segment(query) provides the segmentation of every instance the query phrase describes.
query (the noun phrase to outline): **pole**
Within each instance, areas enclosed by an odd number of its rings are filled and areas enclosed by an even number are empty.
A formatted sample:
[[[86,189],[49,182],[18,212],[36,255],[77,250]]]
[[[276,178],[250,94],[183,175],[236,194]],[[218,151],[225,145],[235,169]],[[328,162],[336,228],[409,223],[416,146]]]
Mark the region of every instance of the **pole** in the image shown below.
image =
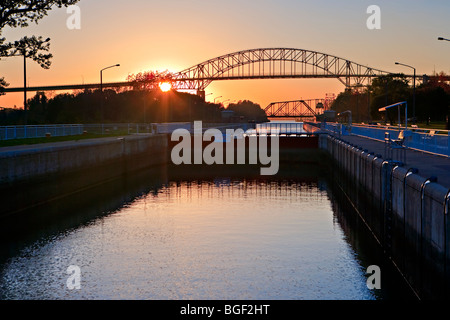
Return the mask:
[[[100,101],[101,107],[101,119],[102,123],[104,119],[104,110],[103,104],[104,104],[103,100],[103,95],[102,72],[107,69],[115,67],[119,67],[120,65],[121,64],[118,64],[114,65],[104,68],[100,70],[100,89],[101,103]]]
[[[102,78],[102,74],[103,70],[101,70],[100,73],[100,102],[101,120],[102,124],[104,119],[104,115],[103,98],[103,91]]]
[[[27,81],[26,72],[27,74],[26,65],[26,54],[25,52],[23,53],[24,59],[24,124],[27,125]]]
[[[416,87],[415,83],[416,81],[416,68],[415,68],[412,66],[397,62],[394,63],[397,65],[401,65],[410,68],[414,70],[413,81],[413,124],[416,124],[415,113],[415,105]]]
[[[388,80],[386,77],[385,88],[385,106],[389,105],[388,104]],[[388,113],[386,109],[385,114],[385,125],[387,125],[388,117]]]
[[[145,90],[143,94],[144,98],[144,104],[143,102],[144,108],[144,124],[148,123],[147,122],[146,117],[146,92]]]
[[[367,99],[368,105],[368,115],[367,120],[368,118],[368,123],[369,125],[371,121],[370,108],[370,89],[368,85],[367,91],[368,101]]]
[[[189,96],[189,121],[191,124],[192,120],[192,98],[193,97]]]
[[[405,105],[405,130],[409,129],[408,128],[408,120],[407,116],[408,112],[408,105],[406,100]]]
[[[416,116],[415,112],[416,106],[416,70],[414,67],[414,71],[413,88],[413,124],[416,124]]]
[[[357,90],[356,97],[356,121],[359,122],[360,122],[362,117],[360,117],[359,108],[359,93]]]

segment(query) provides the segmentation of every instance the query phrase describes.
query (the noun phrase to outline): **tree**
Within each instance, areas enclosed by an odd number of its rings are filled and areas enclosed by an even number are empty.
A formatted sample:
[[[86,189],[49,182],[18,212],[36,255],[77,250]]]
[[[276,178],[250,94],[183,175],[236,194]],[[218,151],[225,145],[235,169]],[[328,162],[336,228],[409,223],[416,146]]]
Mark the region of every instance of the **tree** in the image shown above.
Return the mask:
[[[43,68],[47,69],[50,68],[52,55],[49,53],[50,43],[50,38],[44,39],[40,36],[23,37],[22,39],[12,42],[6,42],[6,38],[2,37],[2,30],[6,27],[14,28],[21,27],[21,28],[29,26],[30,23],[38,23],[41,19],[47,15],[48,11],[55,7],[62,8],[76,3],[80,0],[21,0],[17,1],[7,0],[3,0],[0,5],[0,60],[2,57],[23,56],[26,58],[30,58],[35,61]],[[0,79],[0,95],[4,89],[8,85],[2,76]]]
[[[428,125],[430,120],[444,122],[450,113],[450,86],[446,80],[446,74],[443,72],[439,72],[436,76],[430,77],[429,81],[424,82],[417,88],[416,109],[416,116],[422,121],[426,121]]]
[[[260,105],[248,100],[243,100],[235,104],[231,103],[227,108],[227,110],[234,111],[236,115],[244,117],[249,120],[253,120],[257,122],[263,122],[267,121],[267,116],[263,109],[260,106]]]
[[[5,78],[0,78],[0,95],[3,95],[4,93],[4,88],[8,86],[9,84],[3,79]]]
[[[149,71],[141,72],[136,74],[132,74],[127,77],[127,81],[131,83],[134,90],[151,90],[156,89],[160,82],[172,82],[173,78],[175,74],[167,70],[165,71]]]
[[[370,86],[371,98],[370,112],[373,119],[380,119],[385,116],[385,121],[392,123],[397,122],[397,109],[390,109],[386,112],[382,114],[378,111],[381,108],[398,102],[407,101],[409,105],[412,105],[412,89],[407,78],[404,74],[390,74],[375,78]],[[412,115],[412,109],[408,112]]]
[[[402,74],[389,74],[391,75],[382,76],[375,78],[369,88],[361,91],[349,89],[339,94],[335,101],[333,102],[332,109],[338,112],[348,110],[352,111],[354,120],[365,119],[368,109],[363,107],[370,101],[370,106],[371,118],[378,120],[386,116],[385,120],[393,123],[397,121],[397,109],[393,108],[384,113],[377,111],[382,107],[407,100],[408,106],[412,106],[413,96],[413,91],[409,82],[406,76]],[[416,96],[416,116],[419,121],[429,122],[429,120],[443,122],[450,114],[450,86],[447,81],[447,75],[442,72],[432,77],[417,87]],[[408,108],[409,118],[412,114],[412,108]],[[367,95],[368,91],[370,94],[369,98]]]
[[[369,115],[368,106],[369,98],[367,88],[363,87],[356,87],[352,89],[347,89],[339,94],[333,102],[330,108],[338,113],[346,111],[351,111],[353,121],[356,122],[365,121],[369,121]]]

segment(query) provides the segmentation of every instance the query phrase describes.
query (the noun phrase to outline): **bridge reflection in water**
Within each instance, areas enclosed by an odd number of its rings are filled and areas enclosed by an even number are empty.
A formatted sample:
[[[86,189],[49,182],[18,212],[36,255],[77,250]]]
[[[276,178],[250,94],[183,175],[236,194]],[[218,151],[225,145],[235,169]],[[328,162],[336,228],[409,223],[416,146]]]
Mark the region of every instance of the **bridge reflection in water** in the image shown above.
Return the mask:
[[[335,188],[326,165],[321,163],[299,162],[282,165],[277,176],[261,178],[258,168],[246,166],[195,166],[189,172],[178,166],[161,167],[124,176],[117,180],[23,213],[20,219],[13,219],[1,224],[0,299],[382,299],[411,297],[400,278],[383,259],[379,249]],[[382,290],[369,290],[366,285],[366,270],[369,265],[378,265],[383,269]],[[82,288],[70,292],[66,287],[66,270],[72,264],[81,268]]]

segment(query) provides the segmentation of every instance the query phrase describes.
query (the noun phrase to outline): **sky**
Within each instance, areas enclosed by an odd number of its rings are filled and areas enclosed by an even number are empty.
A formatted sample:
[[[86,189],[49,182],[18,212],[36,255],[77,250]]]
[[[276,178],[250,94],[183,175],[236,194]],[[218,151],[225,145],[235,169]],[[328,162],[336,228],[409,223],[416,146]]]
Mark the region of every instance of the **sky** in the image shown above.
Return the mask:
[[[52,10],[43,20],[26,28],[3,29],[3,35],[11,42],[24,36],[37,35],[51,38],[52,65],[48,71],[30,60],[27,65],[28,86],[98,83],[100,79],[100,69],[117,63],[122,66],[103,71],[104,82],[125,81],[129,74],[152,70],[180,71],[212,58],[226,54],[247,49],[288,47],[321,52],[347,59],[360,64],[390,72],[411,72],[407,68],[395,65],[395,61],[414,66],[419,75],[443,71],[450,74],[450,42],[436,40],[440,36],[450,39],[450,1],[436,0],[370,0],[317,0],[313,1],[293,0],[167,0],[163,1],[141,0],[82,0],[76,5],[80,8],[81,22],[80,29],[70,30],[65,22],[72,16],[64,8]],[[251,80],[216,81],[206,88],[207,101],[230,102],[247,99],[264,107],[273,102],[302,99],[324,98],[329,93],[339,94],[345,87],[336,79],[261,79]],[[23,87],[23,60],[19,57],[0,59],[0,73],[12,87]],[[380,29],[370,30],[366,24],[371,15],[366,10],[371,5],[378,5],[381,11]],[[0,107],[23,107],[23,93],[10,94],[0,97]]]

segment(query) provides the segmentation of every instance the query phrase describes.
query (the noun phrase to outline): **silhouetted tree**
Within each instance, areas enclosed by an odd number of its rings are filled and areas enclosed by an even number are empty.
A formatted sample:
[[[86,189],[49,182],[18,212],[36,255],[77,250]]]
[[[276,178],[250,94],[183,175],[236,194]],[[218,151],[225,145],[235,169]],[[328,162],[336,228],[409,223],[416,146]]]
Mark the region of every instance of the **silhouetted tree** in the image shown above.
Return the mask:
[[[170,82],[174,76],[174,74],[167,70],[165,71],[147,71],[129,75],[127,79],[131,84],[134,90],[147,90],[156,89],[160,82],[166,82],[164,81]]]
[[[368,95],[368,91],[367,87],[360,87],[358,88],[350,89],[346,90],[338,95],[331,105],[331,109],[339,113],[348,110],[352,112],[352,118],[354,122],[363,122],[368,121],[372,118],[369,113],[370,105],[369,105],[372,93],[370,93],[370,98]]]
[[[80,0],[20,0],[18,1],[4,0],[0,2],[0,58],[20,55],[33,60],[37,62],[41,67],[46,68],[50,67],[52,55],[48,53],[49,49],[49,38],[44,40],[41,36],[24,37],[19,40],[12,42],[6,42],[6,38],[2,37],[2,31],[4,27],[16,28],[17,27],[26,27],[32,22],[37,23],[54,7],[60,7],[72,5]],[[8,85],[2,76],[0,79],[0,89]],[[3,90],[0,90],[1,95]]]
[[[450,85],[445,81],[446,76],[445,72],[441,72],[434,77],[431,77],[429,81],[420,85],[417,89],[416,96],[416,115],[419,120],[428,122],[429,120],[434,121],[445,121],[447,116],[449,115],[450,99]]]
[[[450,86],[447,82],[445,73],[441,72],[437,76],[431,77],[429,81],[418,86],[416,92],[416,117],[418,121],[445,121],[450,112],[449,108],[450,104]],[[399,102],[407,101],[408,105],[408,117],[412,118],[413,92],[412,85],[403,73],[402,74],[388,75],[375,78],[369,87],[370,97],[370,110],[372,119],[380,119],[386,115],[377,111],[382,107]],[[339,94],[332,106],[333,111],[341,112],[347,110],[351,110],[355,120],[359,118],[355,115],[360,114],[363,120],[367,112],[364,103],[367,107],[367,88],[358,95],[356,95],[354,90],[347,90]],[[397,122],[397,109],[388,110],[386,120],[392,123]],[[361,110],[361,101],[363,104]],[[404,116],[402,111],[401,116]]]
[[[207,103],[200,96],[175,91],[163,92],[159,89],[153,90],[132,90],[120,92],[110,89],[103,91],[104,102],[104,114],[103,121],[111,123],[130,123],[173,122],[184,122],[198,120],[202,120],[206,122],[220,122],[222,106],[218,104]],[[100,106],[101,95],[99,90],[86,90],[71,94],[67,93],[57,95],[49,100],[44,94],[39,94],[28,100],[29,110],[29,121],[34,124],[43,123],[98,123],[102,121]]]
[[[241,116],[245,118],[250,121],[263,122],[268,121],[267,116],[263,109],[262,109],[260,105],[248,100],[237,101],[236,105],[232,103],[227,107],[227,110],[234,111],[237,116]]]
[[[348,110],[352,111],[352,116],[355,121],[365,121],[369,119],[380,119],[385,115],[378,112],[379,108],[395,103],[407,100],[412,96],[412,90],[408,84],[408,80],[404,74],[391,74],[390,75],[382,76],[375,78],[370,86],[350,89],[347,89],[343,92],[339,94],[333,103],[331,108],[338,112],[342,112]],[[397,119],[395,110],[388,111],[388,117],[391,122]]]
[[[408,80],[404,74],[393,74],[391,75],[381,76],[374,79],[370,87],[372,95],[371,110],[371,114],[374,119],[380,119],[383,115],[378,110],[383,107],[396,103],[404,101],[408,101],[408,104],[412,103],[412,86],[410,86]],[[389,110],[387,114],[389,122],[394,122],[397,118],[397,110]],[[412,111],[408,110],[410,115],[412,115]]]

